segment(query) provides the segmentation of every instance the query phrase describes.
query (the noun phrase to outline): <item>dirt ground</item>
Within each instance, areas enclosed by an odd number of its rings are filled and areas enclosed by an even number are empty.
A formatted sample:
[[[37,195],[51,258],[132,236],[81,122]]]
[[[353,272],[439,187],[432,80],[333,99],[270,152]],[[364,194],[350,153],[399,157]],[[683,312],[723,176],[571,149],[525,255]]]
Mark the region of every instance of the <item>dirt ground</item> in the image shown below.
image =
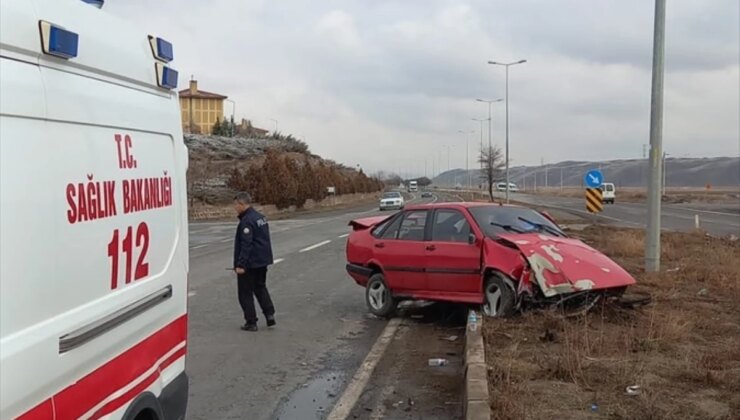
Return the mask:
[[[494,419],[572,419],[599,418],[624,419],[739,419],[740,413],[740,242],[714,238],[698,233],[663,233],[662,273],[646,274],[642,268],[644,231],[598,226],[591,226],[583,231],[571,233],[608,255],[632,273],[638,282],[628,293],[650,293],[653,303],[638,309],[624,309],[611,306],[596,307],[588,314],[565,319],[550,311],[534,311],[506,320],[485,320],[484,331],[489,377],[490,400]],[[626,387],[639,385],[638,395],[627,395]]]
[[[399,315],[403,320],[395,336],[376,368],[368,385],[348,418],[364,420],[386,419],[401,420],[453,420],[462,418],[463,362],[463,353],[466,311],[464,306],[440,303],[416,309],[401,310]],[[428,366],[429,358],[444,358],[449,362],[446,366]]]
[[[675,204],[688,203],[737,203],[740,198],[740,188],[720,187],[708,190],[699,188],[667,188],[663,202]],[[617,202],[643,202],[647,200],[646,192],[644,188],[631,188],[626,187],[617,189],[616,198]],[[551,188],[538,188],[536,194],[565,197],[580,198],[584,196],[584,188],[568,187],[563,189],[550,187]]]

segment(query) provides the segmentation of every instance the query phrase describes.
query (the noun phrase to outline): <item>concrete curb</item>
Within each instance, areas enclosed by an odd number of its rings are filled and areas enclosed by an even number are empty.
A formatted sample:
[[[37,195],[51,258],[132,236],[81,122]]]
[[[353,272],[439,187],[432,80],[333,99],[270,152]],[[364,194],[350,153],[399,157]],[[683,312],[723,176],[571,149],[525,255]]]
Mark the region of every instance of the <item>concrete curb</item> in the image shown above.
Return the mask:
[[[467,420],[490,420],[491,416],[491,412],[489,404],[489,396],[487,376],[487,368],[485,360],[485,350],[483,342],[481,314],[471,309],[470,314],[475,314],[476,319],[475,323],[472,322],[469,315],[466,327],[465,346],[465,375],[464,406],[464,418]]]

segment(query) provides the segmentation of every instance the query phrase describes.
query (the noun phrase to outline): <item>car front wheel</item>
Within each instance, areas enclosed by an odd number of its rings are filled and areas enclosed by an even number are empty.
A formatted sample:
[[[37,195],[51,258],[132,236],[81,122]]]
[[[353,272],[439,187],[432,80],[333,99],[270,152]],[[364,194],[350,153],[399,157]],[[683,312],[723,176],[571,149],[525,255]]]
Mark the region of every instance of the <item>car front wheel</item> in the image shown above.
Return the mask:
[[[395,311],[398,301],[393,296],[386,284],[382,273],[377,273],[371,276],[366,287],[366,303],[369,310],[372,314],[381,317],[391,317]]]
[[[498,275],[491,275],[485,283],[484,292],[484,300],[483,310],[484,314],[490,317],[506,317],[513,313],[515,306],[515,292],[509,284],[502,278]]]

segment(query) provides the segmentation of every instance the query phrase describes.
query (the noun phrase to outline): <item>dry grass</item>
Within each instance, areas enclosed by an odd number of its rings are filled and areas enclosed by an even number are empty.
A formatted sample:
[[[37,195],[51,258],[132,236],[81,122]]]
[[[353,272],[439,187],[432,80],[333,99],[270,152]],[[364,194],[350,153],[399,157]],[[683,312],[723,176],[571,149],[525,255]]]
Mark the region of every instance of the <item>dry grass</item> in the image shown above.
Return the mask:
[[[640,309],[628,310],[607,306],[596,308],[587,315],[565,320],[548,311],[530,312],[509,320],[486,320],[484,328],[493,414],[495,419],[555,419],[568,418],[663,419],[671,418],[722,419],[738,418],[740,409],[740,242],[708,237],[698,233],[663,233],[663,273],[647,275],[643,270],[643,231],[592,225],[580,234],[585,241],[609,255],[634,275],[639,282],[628,292],[649,292],[653,297],[653,303]],[[638,384],[643,392],[638,396],[625,396],[625,387]]]
[[[708,190],[699,188],[668,188],[664,200],[667,203],[737,203],[740,198],[740,189],[729,187],[717,188]],[[623,187],[617,189],[616,196],[616,202],[643,202],[647,200],[647,196],[644,188],[637,188]],[[578,198],[584,197],[584,189],[575,187],[567,187],[563,189],[550,187],[537,189],[537,194],[563,197]]]

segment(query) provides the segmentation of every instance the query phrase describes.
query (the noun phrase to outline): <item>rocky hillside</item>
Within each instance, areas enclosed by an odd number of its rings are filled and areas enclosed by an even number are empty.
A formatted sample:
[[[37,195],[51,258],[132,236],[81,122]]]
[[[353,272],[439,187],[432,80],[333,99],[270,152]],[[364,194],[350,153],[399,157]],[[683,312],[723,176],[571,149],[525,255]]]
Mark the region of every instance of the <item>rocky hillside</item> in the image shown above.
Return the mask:
[[[337,194],[361,193],[378,191],[382,186],[378,181],[367,177],[361,172],[311,153],[306,144],[290,136],[277,136],[273,138],[251,138],[211,136],[186,134],[184,139],[189,151],[188,192],[191,203],[219,204],[229,202],[236,190],[249,189],[256,200],[264,204],[271,204],[301,207],[303,202],[308,199],[320,200],[325,197],[327,187],[334,186]],[[302,188],[308,179],[312,181],[310,187]]]

